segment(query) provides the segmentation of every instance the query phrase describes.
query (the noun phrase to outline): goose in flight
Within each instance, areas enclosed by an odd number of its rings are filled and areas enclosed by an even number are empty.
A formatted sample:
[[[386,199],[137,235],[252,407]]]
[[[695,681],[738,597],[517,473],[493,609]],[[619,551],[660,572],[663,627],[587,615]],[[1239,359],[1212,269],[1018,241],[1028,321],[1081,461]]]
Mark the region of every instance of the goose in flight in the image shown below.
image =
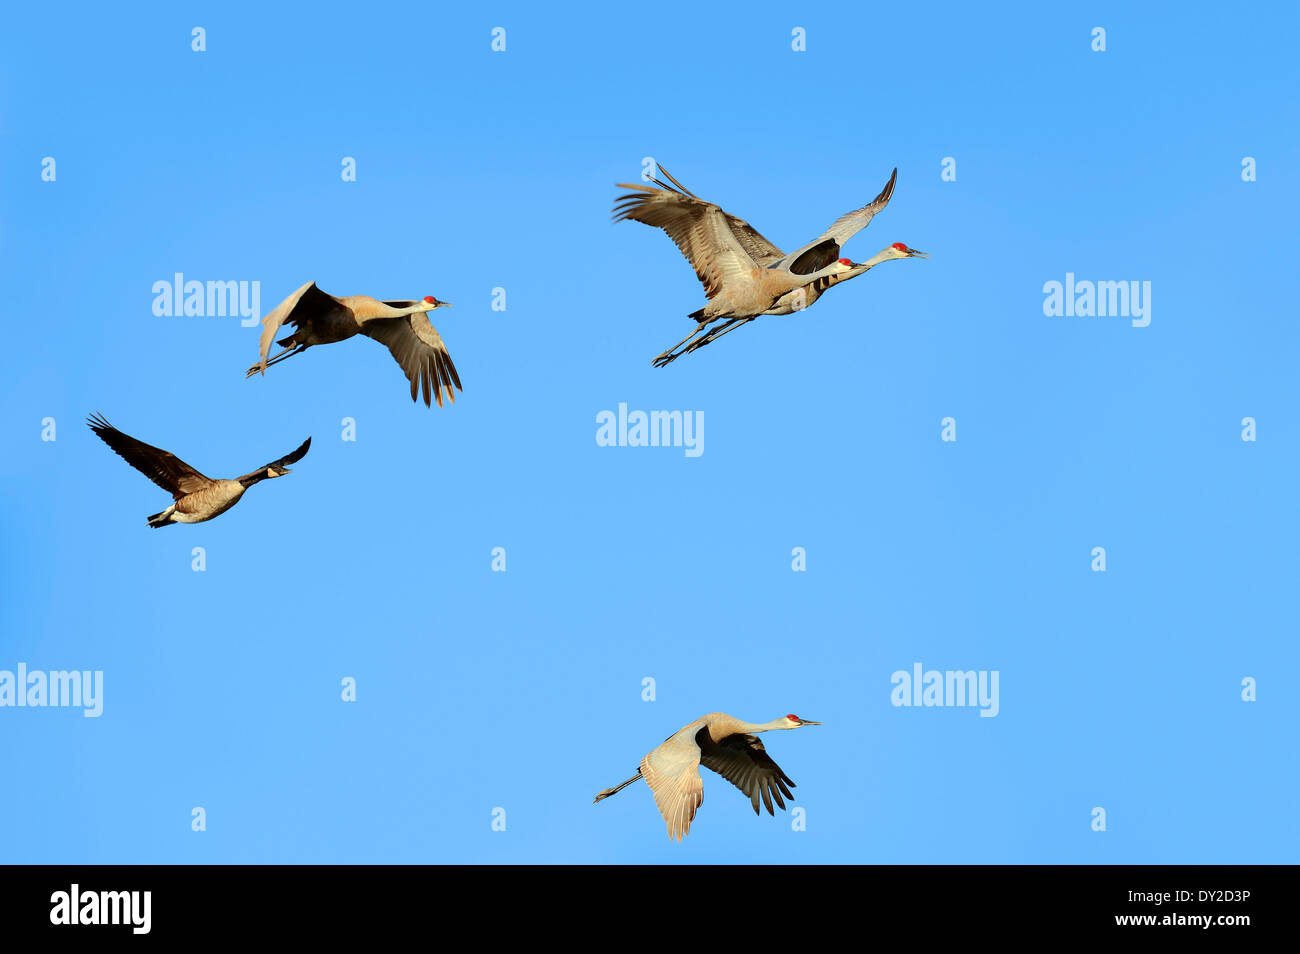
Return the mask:
[[[651,177],[653,185],[621,183],[617,187],[632,190],[616,199],[614,221],[629,219],[665,230],[693,267],[710,303],[689,315],[697,322],[696,329],[681,342],[652,359],[655,367],[662,367],[758,317],[787,315],[810,307],[828,288],[862,274],[884,261],[929,256],[898,241],[861,264],[841,256],[841,246],[870,223],[874,216],[889,205],[897,177],[897,168],[879,195],[868,205],[840,216],[820,237],[787,255],[743,220],[689,192],[660,165],[657,170],[669,183]]]
[[[114,451],[131,465],[164,490],[172,494],[174,503],[161,512],[147,517],[149,527],[159,528],[174,523],[197,523],[210,520],[234,506],[249,487],[263,480],[282,476],[291,472],[288,465],[295,463],[307,453],[311,442],[310,437],[291,453],[235,479],[216,479],[205,476],[172,454],[131,437],[113,427],[101,416],[92,413],[87,425]]]
[[[313,281],[298,288],[264,317],[260,343],[260,362],[247,370],[246,377],[265,372],[266,368],[316,345],[338,342],[362,333],[386,346],[409,380],[412,400],[422,391],[426,406],[431,406],[431,397],[442,407],[444,387],[450,400],[455,400],[453,387],[464,390],[442,338],[427,317],[427,312],[451,305],[428,295],[420,301],[401,300],[383,301],[367,296],[332,296],[319,289]],[[296,331],[276,342],[283,350],[268,358],[271,345],[283,324],[293,325]]]
[[[658,808],[666,823],[669,837],[680,841],[688,833],[697,810],[703,801],[703,783],[698,769],[702,765],[724,777],[750,799],[755,812],[759,814],[760,797],[769,814],[774,815],[773,799],[782,810],[786,807],[782,797],[793,799],[790,789],[796,785],[768,755],[756,733],[820,724],[791,714],[764,724],[749,723],[715,711],[685,726],[644,757],[635,776],[596,795],[595,803],[644,778],[653,793]]]

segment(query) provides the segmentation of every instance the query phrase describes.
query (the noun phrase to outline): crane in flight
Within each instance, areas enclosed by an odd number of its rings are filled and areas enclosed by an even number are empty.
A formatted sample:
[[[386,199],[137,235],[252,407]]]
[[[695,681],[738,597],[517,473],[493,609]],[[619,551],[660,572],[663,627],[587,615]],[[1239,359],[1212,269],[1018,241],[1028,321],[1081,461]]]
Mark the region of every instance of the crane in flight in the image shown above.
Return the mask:
[[[235,479],[215,479],[207,477],[169,452],[130,437],[112,426],[100,415],[92,414],[87,424],[111,449],[161,488],[172,494],[174,503],[161,512],[147,517],[149,527],[159,528],[175,523],[198,523],[213,519],[235,505],[247,489],[262,480],[280,477],[291,472],[289,466],[304,457],[312,443],[310,437],[291,453]]]
[[[319,289],[313,281],[298,288],[264,317],[260,343],[260,362],[247,370],[246,377],[265,372],[266,368],[316,345],[338,342],[362,333],[386,346],[409,380],[413,402],[422,388],[425,405],[431,407],[431,396],[441,408],[444,388],[451,401],[455,400],[453,387],[464,390],[442,338],[427,317],[427,312],[451,305],[428,295],[420,301],[401,300],[383,301],[367,296],[332,296]],[[296,331],[275,343],[284,350],[268,357],[272,343],[282,324],[293,325]]]
[[[688,833],[696,812],[703,801],[703,785],[698,766],[703,765],[729,781],[750,799],[755,812],[759,814],[760,797],[769,814],[774,815],[773,799],[783,811],[786,807],[782,797],[793,799],[790,789],[796,785],[768,755],[756,733],[820,724],[791,714],[764,724],[746,722],[714,711],[685,726],[644,757],[635,776],[596,795],[594,802],[598,802],[644,778],[653,793],[657,806],[666,823],[669,837],[680,841]]]
[[[897,168],[879,195],[868,205],[842,215],[817,239],[786,255],[746,222],[688,191],[660,165],[657,170],[669,183],[650,177],[655,187],[620,182],[617,187],[632,190],[616,199],[614,222],[628,219],[663,229],[693,266],[710,302],[690,315],[697,323],[696,329],[681,342],[652,359],[653,366],[662,367],[758,317],[787,315],[811,306],[829,287],[858,276],[885,261],[929,256],[898,241],[865,262],[857,263],[841,256],[841,246],[862,229],[890,202],[897,177]]]

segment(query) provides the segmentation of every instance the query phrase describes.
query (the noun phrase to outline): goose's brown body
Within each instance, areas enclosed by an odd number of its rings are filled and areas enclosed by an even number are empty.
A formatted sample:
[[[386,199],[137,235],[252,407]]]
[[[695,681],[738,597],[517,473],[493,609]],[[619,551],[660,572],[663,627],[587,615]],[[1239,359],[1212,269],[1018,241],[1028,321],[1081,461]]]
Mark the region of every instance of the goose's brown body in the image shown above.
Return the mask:
[[[197,523],[212,519],[227,511],[239,501],[246,489],[239,481],[231,479],[214,480],[206,489],[185,495],[169,508],[170,522],[181,523]]]

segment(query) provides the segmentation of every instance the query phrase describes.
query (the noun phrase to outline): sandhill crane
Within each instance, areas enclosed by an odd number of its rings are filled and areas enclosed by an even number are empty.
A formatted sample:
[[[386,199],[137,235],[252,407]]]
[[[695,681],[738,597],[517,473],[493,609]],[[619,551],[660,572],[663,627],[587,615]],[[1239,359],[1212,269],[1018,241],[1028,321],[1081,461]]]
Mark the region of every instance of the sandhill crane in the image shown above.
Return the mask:
[[[715,711],[685,726],[644,757],[637,775],[612,788],[606,789],[595,796],[595,803],[614,794],[643,777],[652,791],[659,810],[666,823],[669,837],[680,841],[688,833],[696,811],[703,801],[703,784],[699,771],[701,764],[724,777],[751,799],[755,813],[759,814],[760,796],[770,815],[774,815],[772,799],[784,810],[783,796],[793,799],[790,789],[796,785],[766,753],[757,733],[820,724],[791,714],[764,724],[749,723]]]
[[[442,338],[427,318],[427,312],[451,305],[428,295],[420,301],[381,301],[368,296],[332,296],[320,290],[313,281],[296,290],[264,317],[260,343],[260,361],[246,372],[249,377],[314,345],[333,343],[363,334],[385,345],[408,378],[413,402],[421,388],[426,406],[431,406],[431,394],[441,408],[444,386],[450,400],[455,401],[453,386],[462,389],[460,380]],[[270,347],[280,326],[287,323],[295,326],[296,332],[276,342],[283,350],[268,358]]]
[[[291,472],[287,465],[295,463],[307,453],[311,443],[310,437],[291,453],[238,478],[232,479],[214,479],[205,476],[170,453],[126,435],[109,424],[102,416],[92,413],[87,425],[112,449],[132,466],[174,497],[174,503],[163,511],[146,518],[150,527],[159,528],[174,523],[197,523],[212,519],[234,506],[249,487],[265,479],[280,477]]]
[[[693,266],[710,302],[689,316],[697,321],[695,332],[651,361],[660,368],[683,354],[699,349],[735,328],[763,315],[785,316],[810,306],[830,287],[859,275],[885,261],[929,256],[898,241],[862,264],[840,257],[840,248],[890,202],[897,176],[896,168],[881,193],[868,205],[840,216],[819,238],[787,255],[743,220],[688,191],[660,165],[658,170],[672,185],[651,177],[657,189],[641,184],[618,183],[619,188],[634,190],[617,198],[613,221],[628,219],[663,229]],[[723,325],[709,330],[710,323],[724,319]]]

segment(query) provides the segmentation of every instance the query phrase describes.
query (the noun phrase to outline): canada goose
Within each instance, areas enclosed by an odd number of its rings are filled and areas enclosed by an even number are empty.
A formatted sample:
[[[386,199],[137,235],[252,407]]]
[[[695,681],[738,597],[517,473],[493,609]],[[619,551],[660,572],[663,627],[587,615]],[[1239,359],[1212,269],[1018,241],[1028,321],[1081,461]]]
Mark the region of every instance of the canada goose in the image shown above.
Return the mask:
[[[87,425],[112,449],[132,466],[173,496],[175,502],[163,511],[146,518],[150,527],[158,528],[174,523],[196,523],[210,520],[234,506],[248,488],[262,480],[283,476],[291,471],[287,465],[295,463],[307,453],[311,442],[310,437],[292,453],[236,479],[215,479],[205,476],[172,454],[131,437],[113,427],[100,415],[92,413]]]
[[[449,398],[455,402],[453,386],[461,388],[460,380],[442,338],[426,316],[429,311],[450,305],[429,295],[419,301],[401,300],[383,301],[367,296],[332,296],[319,289],[314,282],[309,282],[292,293],[262,320],[264,328],[260,338],[260,361],[246,372],[249,377],[314,345],[334,343],[362,333],[386,346],[409,380],[412,400],[416,400],[421,387],[426,406],[431,406],[431,396],[441,408],[444,386]],[[271,344],[282,324],[295,325],[294,333],[276,342],[283,350],[268,358]]]

